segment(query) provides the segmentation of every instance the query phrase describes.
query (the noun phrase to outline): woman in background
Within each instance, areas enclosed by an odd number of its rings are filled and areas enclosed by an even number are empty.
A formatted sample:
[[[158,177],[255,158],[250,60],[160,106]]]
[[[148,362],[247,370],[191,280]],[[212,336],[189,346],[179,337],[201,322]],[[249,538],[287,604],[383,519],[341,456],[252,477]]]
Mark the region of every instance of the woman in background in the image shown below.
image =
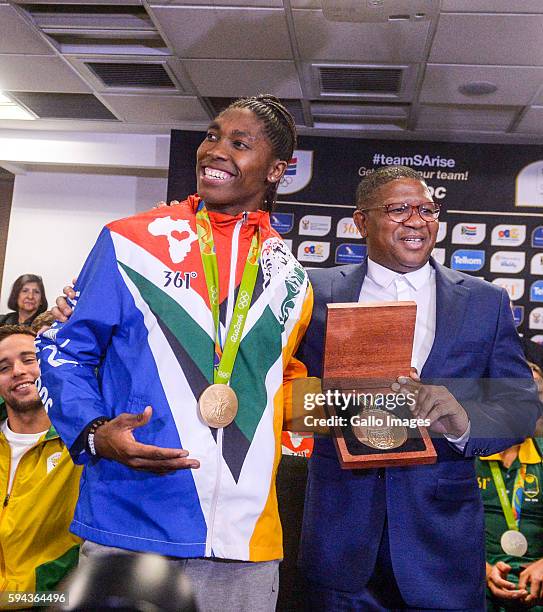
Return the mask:
[[[13,312],[0,316],[0,325],[13,324],[18,324],[30,326],[36,317],[47,309],[48,304],[46,299],[44,286],[41,277],[33,274],[25,274],[16,279],[13,285],[8,301],[8,306]]]

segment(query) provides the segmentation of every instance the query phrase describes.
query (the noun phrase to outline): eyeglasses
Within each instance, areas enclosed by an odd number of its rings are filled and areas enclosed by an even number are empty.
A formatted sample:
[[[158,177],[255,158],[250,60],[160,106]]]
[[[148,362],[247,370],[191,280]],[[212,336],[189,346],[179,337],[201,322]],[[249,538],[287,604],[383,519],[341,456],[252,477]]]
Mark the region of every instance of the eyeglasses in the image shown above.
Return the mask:
[[[440,206],[435,203],[425,203],[417,205],[413,205],[406,203],[394,203],[365,209],[360,209],[361,212],[381,208],[383,208],[391,220],[397,223],[403,223],[409,220],[412,216],[415,209],[423,221],[428,222],[433,222],[438,219],[440,212]]]

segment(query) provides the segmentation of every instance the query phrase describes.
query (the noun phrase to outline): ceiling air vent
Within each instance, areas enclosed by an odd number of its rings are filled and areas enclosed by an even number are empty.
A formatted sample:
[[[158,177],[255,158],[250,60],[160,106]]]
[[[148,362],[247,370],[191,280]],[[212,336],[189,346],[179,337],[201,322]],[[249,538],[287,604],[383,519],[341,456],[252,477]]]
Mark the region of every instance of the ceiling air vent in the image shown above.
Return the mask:
[[[81,28],[116,29],[154,29],[154,26],[144,7],[139,4],[130,5],[108,4],[86,4],[57,2],[49,3],[24,3],[20,5],[32,18],[41,29],[54,28],[66,28],[70,29]]]
[[[397,95],[401,92],[403,68],[395,68],[364,66],[315,66],[318,76],[318,83],[320,95],[351,95],[377,94],[386,95]]]
[[[311,101],[310,107],[314,127],[339,130],[343,129],[360,130],[404,130],[406,126],[409,110],[409,104],[394,104],[383,102],[378,104],[362,102],[322,101]]]
[[[140,5],[123,5],[59,3],[31,3],[22,5],[39,28],[43,31],[62,53],[84,54],[133,55],[163,55],[170,54],[166,44],[160,35],[145,8]]]
[[[103,120],[118,120],[93,94],[50,93],[26,92],[9,92],[11,97],[15,99],[38,116],[39,118],[60,119]]]
[[[109,87],[130,88],[146,88],[175,89],[175,86],[163,64],[159,63],[135,63],[113,62],[85,62],[86,66],[101,80],[103,84]]]
[[[281,99],[281,101],[294,118],[296,125],[305,126],[305,122],[302,107],[301,101],[296,99]],[[236,98],[216,97],[205,98],[210,105],[215,116],[224,110],[229,105],[236,100]]]
[[[157,32],[143,31],[119,31],[108,30],[102,31],[96,30],[78,31],[48,30],[47,35],[62,53],[77,54],[112,55],[168,55],[169,51],[166,44]]]

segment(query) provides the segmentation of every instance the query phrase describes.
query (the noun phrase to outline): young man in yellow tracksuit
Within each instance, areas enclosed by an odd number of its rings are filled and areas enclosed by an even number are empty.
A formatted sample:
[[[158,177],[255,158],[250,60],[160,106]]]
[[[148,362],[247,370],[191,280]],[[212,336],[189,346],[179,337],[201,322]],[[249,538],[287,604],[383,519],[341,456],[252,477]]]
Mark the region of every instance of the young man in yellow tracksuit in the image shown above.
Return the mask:
[[[81,469],[74,465],[66,448],[50,422],[34,383],[39,376],[39,367],[34,350],[34,333],[27,327],[5,326],[0,329],[0,394],[6,403],[0,407],[0,548],[0,606],[14,608],[9,603],[9,592],[32,593],[54,590],[59,581],[77,564],[80,539],[68,532],[78,494]],[[26,595],[20,607],[32,607],[31,595]]]

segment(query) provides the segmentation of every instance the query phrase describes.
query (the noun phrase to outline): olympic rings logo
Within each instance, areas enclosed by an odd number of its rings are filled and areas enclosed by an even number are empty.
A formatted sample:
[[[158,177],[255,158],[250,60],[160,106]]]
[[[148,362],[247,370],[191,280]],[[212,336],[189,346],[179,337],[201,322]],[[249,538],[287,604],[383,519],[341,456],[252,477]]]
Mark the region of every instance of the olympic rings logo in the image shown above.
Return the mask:
[[[280,182],[281,186],[288,186],[293,183],[294,178],[291,176],[285,176],[287,175],[283,176]]]
[[[245,310],[248,306],[250,301],[250,297],[248,293],[244,290],[239,296],[238,299],[238,303],[240,308]]]

